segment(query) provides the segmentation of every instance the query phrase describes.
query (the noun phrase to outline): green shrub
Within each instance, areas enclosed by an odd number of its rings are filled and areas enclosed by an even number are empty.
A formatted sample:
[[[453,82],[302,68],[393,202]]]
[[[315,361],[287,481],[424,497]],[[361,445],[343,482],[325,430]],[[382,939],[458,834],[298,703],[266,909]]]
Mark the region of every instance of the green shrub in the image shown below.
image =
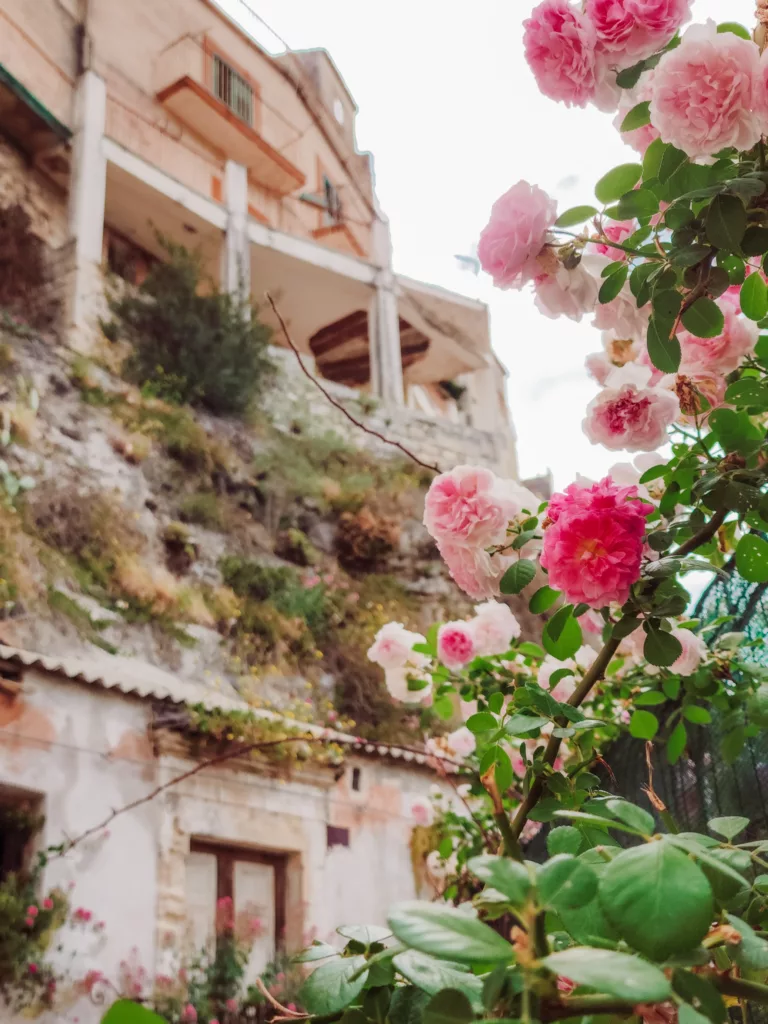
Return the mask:
[[[200,492],[186,496],[179,504],[179,516],[184,523],[191,523],[210,528],[220,527],[222,523],[221,509],[217,495],[212,492]]]
[[[237,595],[259,603],[270,603],[283,617],[302,619],[317,641],[326,634],[333,614],[333,603],[324,584],[306,585],[297,571],[290,567],[265,565],[235,556],[227,556],[219,562],[224,581]]]
[[[215,414],[243,414],[272,376],[273,366],[267,354],[272,330],[259,321],[256,307],[249,308],[229,293],[220,291],[213,282],[204,279],[199,255],[160,236],[169,260],[154,264],[147,277],[137,290],[112,301],[111,307],[122,333],[135,347],[124,368],[128,376],[143,387],[145,394],[178,403],[189,403],[203,406]]]

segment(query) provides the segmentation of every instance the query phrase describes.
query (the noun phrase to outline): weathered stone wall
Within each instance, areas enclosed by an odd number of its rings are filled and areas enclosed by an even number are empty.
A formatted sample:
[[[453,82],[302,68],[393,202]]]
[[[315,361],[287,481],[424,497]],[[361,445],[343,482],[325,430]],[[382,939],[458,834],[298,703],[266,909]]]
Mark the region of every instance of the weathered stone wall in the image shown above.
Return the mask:
[[[426,416],[405,408],[386,407],[370,396],[321,378],[324,388],[357,419],[391,440],[400,442],[425,462],[446,470],[456,465],[468,463],[486,466],[502,474],[514,472],[513,438]],[[319,429],[333,429],[351,442],[381,454],[393,455],[397,449],[353,426],[339,410],[333,408],[315,385],[302,373],[294,353],[282,348],[273,348],[273,355],[280,369],[280,379],[267,397],[268,411],[278,425],[287,428],[297,422]],[[311,361],[304,355],[305,364],[310,371],[316,373]]]
[[[8,143],[0,139],[0,207],[4,208],[19,203],[30,216],[33,231],[52,249],[59,249],[68,239],[66,196],[48,179],[30,167],[22,154]]]

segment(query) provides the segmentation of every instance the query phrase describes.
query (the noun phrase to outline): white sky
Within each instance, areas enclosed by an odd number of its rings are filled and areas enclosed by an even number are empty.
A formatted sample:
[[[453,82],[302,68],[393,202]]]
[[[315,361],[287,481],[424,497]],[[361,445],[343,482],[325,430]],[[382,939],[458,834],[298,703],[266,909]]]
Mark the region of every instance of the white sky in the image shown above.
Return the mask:
[[[396,271],[478,297],[490,304],[494,348],[509,370],[509,400],[517,432],[521,476],[534,476],[551,467],[558,487],[566,486],[578,473],[595,478],[615,463],[631,457],[590,445],[580,428],[585,408],[597,389],[582,368],[585,355],[600,348],[600,334],[587,323],[548,320],[535,310],[531,293],[497,292],[483,276],[479,279],[458,270],[452,255],[470,251],[486,221],[493,201],[521,177],[541,186],[558,198],[560,210],[591,200],[594,182],[615,164],[636,159],[612,126],[612,116],[593,110],[570,110],[540,95],[522,56],[522,24],[536,0],[334,0],[246,0],[292,48],[324,47],[331,53],[359,107],[357,134],[359,148],[374,152],[377,193],[391,223]],[[693,19],[739,20],[750,28],[753,23],[754,0],[693,0]],[[218,1],[265,45],[279,48],[240,0]]]

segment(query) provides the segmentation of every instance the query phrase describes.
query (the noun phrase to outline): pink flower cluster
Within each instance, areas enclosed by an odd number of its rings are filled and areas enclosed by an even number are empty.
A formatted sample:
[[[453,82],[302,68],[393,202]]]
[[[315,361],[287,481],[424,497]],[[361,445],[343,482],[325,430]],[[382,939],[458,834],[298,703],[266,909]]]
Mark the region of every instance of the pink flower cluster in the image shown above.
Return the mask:
[[[586,0],[583,10],[565,0],[542,0],[524,24],[524,45],[526,59],[543,94],[571,106],[583,106],[591,102],[605,110],[615,109],[619,91],[615,83],[615,70],[627,67],[663,48],[689,16],[690,0]]]
[[[520,636],[521,626],[507,605],[491,600],[476,607],[476,616],[470,620],[445,623],[438,631],[437,650],[439,660],[448,668],[455,671],[460,670],[476,657],[500,655],[508,652],[514,639]]]
[[[424,524],[436,542],[454,580],[469,596],[476,599],[489,598],[497,594],[499,580],[510,564],[525,553],[525,548],[518,552],[491,553],[488,549],[505,546],[508,540],[507,531],[510,523],[526,511],[534,514],[539,502],[530,491],[513,481],[500,479],[489,469],[464,465],[440,475],[433,480],[425,500]]]
[[[393,699],[407,703],[423,703],[431,700],[431,680],[423,671],[428,663],[426,655],[413,650],[415,644],[425,644],[425,637],[420,634],[407,630],[402,623],[390,622],[381,627],[367,653],[368,660],[384,668],[386,686]],[[420,690],[410,690],[408,683],[411,678],[422,679],[428,684]]]
[[[645,529],[645,519],[653,510],[653,506],[637,498],[637,487],[618,487],[609,476],[592,486],[570,485],[563,494],[556,494],[549,503],[548,517],[551,522],[545,529],[541,565],[548,570],[550,584],[563,592],[566,600],[575,604],[584,603],[598,609],[615,602],[623,603],[627,599],[631,585],[639,578]]]

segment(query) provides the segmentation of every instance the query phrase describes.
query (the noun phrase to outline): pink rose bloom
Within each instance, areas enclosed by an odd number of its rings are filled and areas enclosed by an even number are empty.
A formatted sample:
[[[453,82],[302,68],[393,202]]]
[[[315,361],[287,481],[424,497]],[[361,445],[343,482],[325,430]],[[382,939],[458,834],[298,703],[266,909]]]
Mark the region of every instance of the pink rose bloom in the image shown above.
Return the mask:
[[[718,374],[724,375],[737,369],[744,357],[753,351],[759,337],[759,329],[754,322],[738,315],[737,308],[729,298],[721,296],[718,304],[723,311],[725,322],[722,334],[715,338],[704,339],[696,337],[683,330],[678,333],[682,351],[682,359],[679,373],[687,375],[703,374],[707,375]]]
[[[690,0],[586,0],[586,13],[594,25],[598,41],[598,49],[615,53],[615,60],[620,68],[624,68],[655,53],[669,42],[683,23],[690,17]]]
[[[453,621],[442,625],[438,631],[437,642],[438,657],[447,668],[457,671],[466,666],[477,654],[473,630],[470,623],[462,621]]]
[[[577,323],[586,314],[594,311],[598,293],[598,278],[589,271],[583,258],[575,268],[570,269],[560,266],[556,273],[540,275],[534,280],[535,304],[541,313],[551,319],[556,319],[563,315]]]
[[[183,1008],[181,1017],[183,1021],[193,1024],[197,1021],[197,1012],[195,1007],[190,1002]]]
[[[638,229],[635,221],[622,221],[608,224],[603,228],[603,233],[611,242],[622,243]],[[611,262],[626,260],[628,254],[621,249],[613,247],[601,241],[590,243],[594,251],[606,257]]]
[[[37,974],[39,969],[36,963],[33,962],[28,964],[28,970],[30,974]]]
[[[681,654],[671,667],[671,671],[675,672],[683,676],[689,676],[695,672],[708,653],[708,647],[702,638],[688,629],[673,629],[672,634],[681,644],[683,649]]]
[[[439,549],[452,577],[458,586],[470,597],[475,600],[491,598],[499,594],[499,584],[502,576],[513,559],[497,555],[492,557],[482,548],[474,548],[458,544],[440,543]]]
[[[694,25],[686,31],[679,46],[663,55],[655,70],[650,110],[651,122],[665,142],[673,144],[692,158],[709,157],[728,146],[747,151],[759,141],[761,130],[760,118],[754,113],[759,103],[760,57],[757,45],[730,32],[718,33],[712,20],[703,25]]]
[[[608,377],[615,368],[614,364],[610,360],[605,352],[596,352],[588,355],[585,359],[585,366],[590,377],[600,385],[604,385]]]
[[[478,467],[462,465],[433,479],[425,500],[424,524],[431,535],[438,543],[458,543],[470,546],[485,547],[505,542],[508,522],[520,512],[521,505],[515,499],[514,483],[500,479],[490,470]],[[533,505],[525,506],[535,512],[535,497]]]
[[[49,911],[54,908],[54,904],[52,899],[47,898],[43,900],[42,906],[45,910]]]
[[[432,805],[429,801],[422,798],[415,798],[411,806],[411,815],[416,825],[426,827],[431,826],[434,820],[434,811]]]
[[[603,390],[588,405],[583,425],[584,433],[593,444],[601,444],[610,450],[651,451],[666,441],[668,429],[680,413],[678,397],[667,389],[642,386],[641,379],[650,379],[650,373],[635,364],[629,364],[610,375]]]
[[[425,705],[431,703],[432,680],[428,675],[410,666],[399,668],[386,669],[384,673],[385,686],[391,697],[398,702],[414,704],[420,703]],[[426,682],[426,686],[416,690],[411,690],[408,683],[412,678]]]
[[[466,727],[461,727],[445,737],[448,748],[452,751],[455,757],[460,758],[465,758],[471,755],[474,751],[476,747],[476,742],[474,734]]]
[[[408,666],[415,668],[423,668],[428,662],[428,658],[424,654],[413,652],[414,644],[425,644],[425,639],[422,635],[408,630],[400,622],[388,622],[380,629],[367,653],[368,660],[379,665],[386,670],[395,669],[402,669]]]
[[[478,700],[466,701],[461,700],[460,703],[459,708],[462,720],[466,722],[470,717],[478,712]]]
[[[27,916],[33,918],[37,916],[39,912],[37,905],[30,905],[26,911]]]
[[[573,673],[576,667],[575,661],[569,658],[564,661],[559,660],[548,654],[542,662],[537,673],[537,683],[544,689],[549,690],[551,686],[551,677],[556,671],[569,669],[572,674],[563,678],[556,683],[552,693],[556,700],[565,701],[569,698],[575,688],[576,682]]]
[[[636,500],[637,490],[633,487],[618,487],[608,478],[588,488],[571,485],[564,494],[555,495],[549,507],[549,518],[555,520],[545,530],[541,564],[548,570],[550,585],[563,591],[566,601],[576,604],[582,602],[599,609],[613,602],[623,603],[628,597],[630,586],[639,578],[645,528],[645,518],[653,509],[652,505]]]
[[[483,656],[501,655],[508,652],[514,639],[521,635],[521,626],[507,605],[491,600],[475,607],[475,617],[469,624],[472,630],[477,654]]]
[[[34,926],[35,922],[34,918],[29,916],[28,915],[25,919],[25,924],[28,928],[32,928]]]
[[[237,1011],[238,1007],[238,1002],[236,999],[230,998],[225,1003],[226,1008],[229,1012],[233,1012]]]
[[[557,215],[557,203],[541,189],[523,180],[514,185],[493,204],[489,221],[480,236],[477,252],[482,269],[492,277],[494,285],[502,289],[519,288],[542,273],[542,268],[537,258],[544,248]]]
[[[618,296],[609,303],[596,305],[593,325],[601,331],[611,331],[616,338],[642,343],[646,337],[650,312],[650,302],[644,308],[638,308],[636,300],[627,284],[625,284]]]
[[[523,23],[525,56],[542,94],[567,105],[583,107],[594,98],[596,89],[596,32],[593,23],[575,7],[563,0],[544,0],[532,12],[530,18]]]

